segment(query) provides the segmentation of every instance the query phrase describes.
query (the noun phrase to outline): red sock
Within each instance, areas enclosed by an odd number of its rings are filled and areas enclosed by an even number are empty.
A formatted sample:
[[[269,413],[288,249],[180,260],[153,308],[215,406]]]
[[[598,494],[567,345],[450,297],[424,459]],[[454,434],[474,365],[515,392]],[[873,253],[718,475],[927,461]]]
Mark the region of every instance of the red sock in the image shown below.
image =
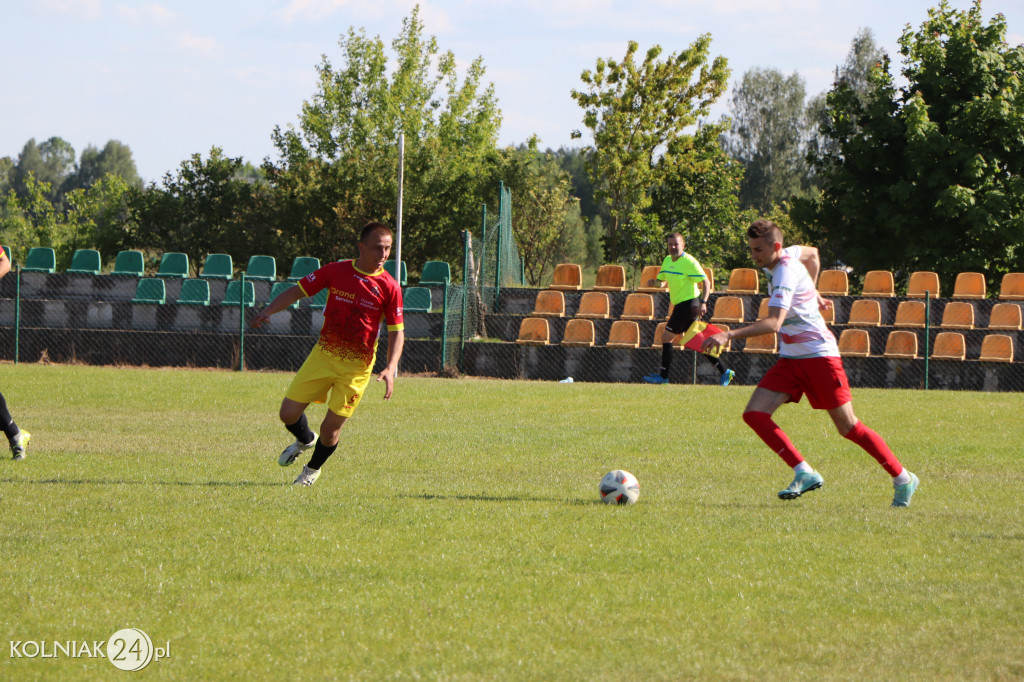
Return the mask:
[[[858,421],[856,425],[844,436],[858,445],[874,457],[892,477],[896,477],[903,471],[903,467],[886,443],[878,434]]]
[[[783,459],[788,466],[794,467],[804,461],[800,454],[787,436],[772,419],[770,414],[757,411],[745,411],[742,418],[767,445]]]

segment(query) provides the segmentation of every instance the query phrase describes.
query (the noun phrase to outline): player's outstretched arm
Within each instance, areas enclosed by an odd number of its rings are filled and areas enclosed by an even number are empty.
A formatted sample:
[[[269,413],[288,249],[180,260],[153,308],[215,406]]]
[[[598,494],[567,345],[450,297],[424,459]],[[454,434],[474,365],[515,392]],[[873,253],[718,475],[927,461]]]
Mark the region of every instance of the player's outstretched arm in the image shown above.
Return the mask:
[[[250,323],[251,328],[258,328],[268,321],[272,315],[284,309],[305,297],[305,295],[302,290],[298,285],[294,285],[278,295],[262,310],[253,319]]]
[[[395,331],[389,331],[388,350],[388,364],[378,377],[377,381],[385,381],[385,392],[384,399],[389,400],[393,392],[395,375],[397,374],[398,365],[404,345],[404,331],[399,330]]]

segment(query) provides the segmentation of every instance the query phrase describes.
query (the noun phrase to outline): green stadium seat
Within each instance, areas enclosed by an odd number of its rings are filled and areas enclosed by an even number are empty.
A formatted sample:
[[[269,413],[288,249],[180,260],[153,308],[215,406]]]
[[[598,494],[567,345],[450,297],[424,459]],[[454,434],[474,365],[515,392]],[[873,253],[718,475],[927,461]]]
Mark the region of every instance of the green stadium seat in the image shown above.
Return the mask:
[[[442,285],[447,286],[451,280],[451,273],[449,263],[440,261],[429,261],[424,264],[420,280],[420,285]]]
[[[166,293],[165,284],[162,279],[154,278],[141,278],[137,284],[135,297],[132,299],[132,303],[153,304],[164,304],[166,299]]]
[[[246,268],[245,275],[247,279],[267,281],[273,281],[277,279],[276,270],[276,261],[273,256],[259,255],[255,255],[250,257]]]
[[[278,281],[273,284],[269,297],[268,302],[271,301],[284,291],[289,289],[296,285],[292,282],[286,281]],[[287,307],[292,308],[298,308],[298,301]]]
[[[401,266],[401,277],[398,283],[404,288],[407,284],[408,278],[406,265],[405,261],[402,261]],[[384,269],[394,278],[398,279],[395,274],[395,265],[396,261],[392,260],[389,260],[384,263]]]
[[[239,280],[233,280],[228,283],[223,300],[222,299],[221,304],[227,306],[239,306],[241,302],[242,288],[242,282]],[[245,281],[245,307],[251,307],[255,305],[255,290],[253,282]]]
[[[116,258],[114,268],[111,275],[143,277],[145,271],[144,262],[144,257],[141,251],[135,250],[127,250],[119,252]]]
[[[56,268],[55,253],[53,249],[48,247],[34,247],[30,249],[23,266],[22,270],[26,272],[37,272],[54,273]]]
[[[67,272],[81,274],[99,275],[102,268],[101,256],[98,250],[90,249],[79,249],[74,252],[70,266]]]
[[[292,265],[291,272],[288,278],[288,282],[294,282],[299,280],[320,268],[320,262],[319,258],[313,257],[296,257]]]
[[[185,253],[171,252],[166,252],[162,256],[157,276],[171,278],[187,278],[189,275],[189,262],[188,257]]]
[[[431,293],[429,289],[424,287],[409,287],[403,291],[403,308],[404,312],[424,312],[429,313],[431,309]]]
[[[320,291],[310,299],[310,309],[321,310],[326,306],[329,290],[325,288]]]
[[[182,284],[181,290],[177,302],[178,304],[189,305],[199,305],[208,306],[210,302],[210,293],[209,282],[204,279],[186,279]]]
[[[228,254],[215,253],[217,254],[208,254],[201,273],[200,277],[206,279],[216,279],[231,280],[234,274],[232,257]]]
[[[13,268],[13,261],[11,255],[11,251],[9,247],[5,245],[2,248],[7,258],[10,262]]]

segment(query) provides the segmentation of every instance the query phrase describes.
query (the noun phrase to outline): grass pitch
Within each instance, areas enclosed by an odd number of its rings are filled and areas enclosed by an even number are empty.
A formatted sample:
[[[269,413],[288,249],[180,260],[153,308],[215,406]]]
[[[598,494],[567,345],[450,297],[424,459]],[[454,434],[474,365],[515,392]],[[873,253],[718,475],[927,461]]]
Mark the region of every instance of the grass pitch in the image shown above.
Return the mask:
[[[291,438],[276,420],[277,408],[290,374],[4,365],[1,388],[18,423],[34,436],[25,462],[0,461],[0,586],[0,679],[103,679],[122,674],[101,658],[12,658],[9,642],[102,641],[121,628],[138,627],[171,653],[141,673],[152,679],[784,679],[1007,679],[1024,677],[1024,553],[1021,395],[855,389],[857,416],[884,436],[922,483],[910,509],[891,509],[892,484],[873,458],[836,434],[827,416],[803,405],[782,407],[776,419],[825,479],[825,488],[788,503],[775,498],[792,474],[739,419],[751,388],[585,384],[400,378],[392,402],[382,402],[382,385],[373,383],[316,486],[304,490],[290,485],[299,467],[279,468],[275,457]],[[617,508],[598,502],[597,481],[615,467],[637,474],[643,490],[637,506]],[[324,407],[312,407],[311,424],[318,424]]]

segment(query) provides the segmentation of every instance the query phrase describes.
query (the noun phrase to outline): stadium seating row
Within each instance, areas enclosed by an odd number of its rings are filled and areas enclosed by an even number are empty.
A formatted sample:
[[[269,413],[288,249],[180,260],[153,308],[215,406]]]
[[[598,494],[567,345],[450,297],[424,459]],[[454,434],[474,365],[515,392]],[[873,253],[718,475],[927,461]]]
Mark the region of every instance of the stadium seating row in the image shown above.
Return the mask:
[[[941,332],[936,335],[930,358],[938,360],[966,360],[966,342],[963,334],[956,332]],[[894,329],[888,336],[883,357],[902,359],[919,358],[917,333]],[[560,345],[571,347],[591,347],[595,345],[595,329],[593,320],[576,317],[567,321]],[[612,348],[640,348],[640,328],[635,320],[613,320],[606,346]],[[1013,362],[1013,338],[1007,335],[989,334],[983,339],[979,361]],[[517,343],[524,345],[550,345],[550,331],[548,319],[541,317],[526,317],[521,322]],[[856,357],[870,357],[869,333],[862,329],[845,329],[839,338],[840,355]],[[777,334],[766,334],[746,339],[743,352],[773,354],[778,352]],[[650,347],[659,349],[666,322],[660,322],[654,333]],[[725,330],[729,330],[729,325],[720,325]],[[724,349],[729,352],[731,344]]]
[[[751,268],[737,268],[732,270],[724,293],[739,295],[761,294],[758,270]],[[986,283],[983,273],[965,272],[957,274],[952,299],[981,299],[986,297]],[[865,274],[861,297],[896,297],[893,272],[887,271],[870,271]],[[907,298],[941,297],[938,273],[918,270],[910,275]],[[818,290],[824,297],[850,296],[848,274],[843,270],[823,270],[819,275]],[[626,291],[625,267],[618,265],[603,265],[598,268],[594,291]],[[550,288],[556,290],[582,290],[582,268],[577,264],[562,263],[556,266]],[[1003,276],[999,296],[1000,300],[1024,300],[1024,273],[1008,273]],[[646,266],[642,271],[637,292],[651,293],[665,291],[665,287],[649,286],[648,282],[657,277],[660,266]],[[714,291],[714,273],[712,268],[704,267],[705,273]]]
[[[208,281],[203,279],[184,279],[178,298],[173,302],[182,305],[192,305],[207,306],[211,304],[210,290]],[[166,288],[163,278],[144,278],[139,279],[132,302],[136,303],[161,305],[167,303]],[[219,305],[253,307],[256,303],[255,285],[251,282],[246,280],[243,294],[242,283],[239,279],[228,282],[223,299],[219,301]],[[404,310],[408,312],[431,312],[431,297],[430,290],[424,287],[409,287],[403,292]],[[294,285],[293,281],[278,281],[273,284],[268,299],[259,303],[264,304],[272,300],[282,292]],[[311,298],[310,305],[311,309],[323,309],[326,303],[328,292],[324,289]],[[294,309],[299,307],[299,301],[288,307]]]
[[[958,332],[939,332],[934,339],[934,345],[929,355],[932,360],[957,360],[962,361],[966,359],[966,340],[963,334]],[[1014,342],[1013,337],[1001,334],[988,334],[983,339],[978,361],[1014,362]],[[913,359],[918,357],[918,337],[913,331],[896,330],[889,332],[883,357]],[[841,334],[839,340],[840,355],[855,357],[870,357],[870,346],[868,332],[862,329],[845,329]]]
[[[975,308],[969,301],[950,301],[944,305],[941,321],[937,326],[954,329],[975,329]],[[717,296],[713,303],[711,321],[715,323],[737,324],[746,322],[744,300],[737,296]],[[575,317],[586,319],[607,319],[611,317],[609,295],[602,291],[587,291],[582,294]],[[855,326],[882,326],[881,306],[876,299],[857,299],[852,303],[846,325]],[[1019,304],[1002,302],[993,305],[988,328],[995,330],[1022,330],[1022,312]],[[655,316],[654,300],[651,294],[635,292],[627,295],[620,320],[653,320]],[[558,290],[542,290],[537,294],[532,315],[536,317],[566,317],[565,293]],[[899,303],[893,326],[913,328],[925,327],[925,302],[907,300]],[[764,298],[760,302],[757,320],[767,316],[768,299]],[[836,324],[834,307],[822,312],[828,324]],[[670,306],[667,319],[672,311]]]
[[[234,265],[230,254],[209,254],[199,274],[200,279],[234,279]],[[165,252],[162,256],[156,277],[185,278],[190,277],[190,264],[187,254],[175,252]],[[135,250],[126,250],[118,253],[111,274],[142,277],[146,274],[143,252]],[[278,280],[275,256],[255,255],[250,257],[245,272],[246,279],[276,282]],[[52,274],[56,272],[56,259],[54,249],[46,247],[33,247],[29,252],[22,269],[26,272],[40,272]],[[79,249],[74,252],[68,273],[99,275],[102,269],[102,259],[99,251],[92,249]],[[449,263],[438,261],[429,261],[424,265],[420,285],[447,285],[451,278]],[[320,259],[313,257],[304,256],[295,258],[286,281],[295,282],[320,267]],[[407,282],[407,268],[404,260],[401,265],[401,285],[405,286]],[[395,261],[387,261],[384,268],[395,277]],[[4,251],[11,257],[9,248],[5,246]]]

